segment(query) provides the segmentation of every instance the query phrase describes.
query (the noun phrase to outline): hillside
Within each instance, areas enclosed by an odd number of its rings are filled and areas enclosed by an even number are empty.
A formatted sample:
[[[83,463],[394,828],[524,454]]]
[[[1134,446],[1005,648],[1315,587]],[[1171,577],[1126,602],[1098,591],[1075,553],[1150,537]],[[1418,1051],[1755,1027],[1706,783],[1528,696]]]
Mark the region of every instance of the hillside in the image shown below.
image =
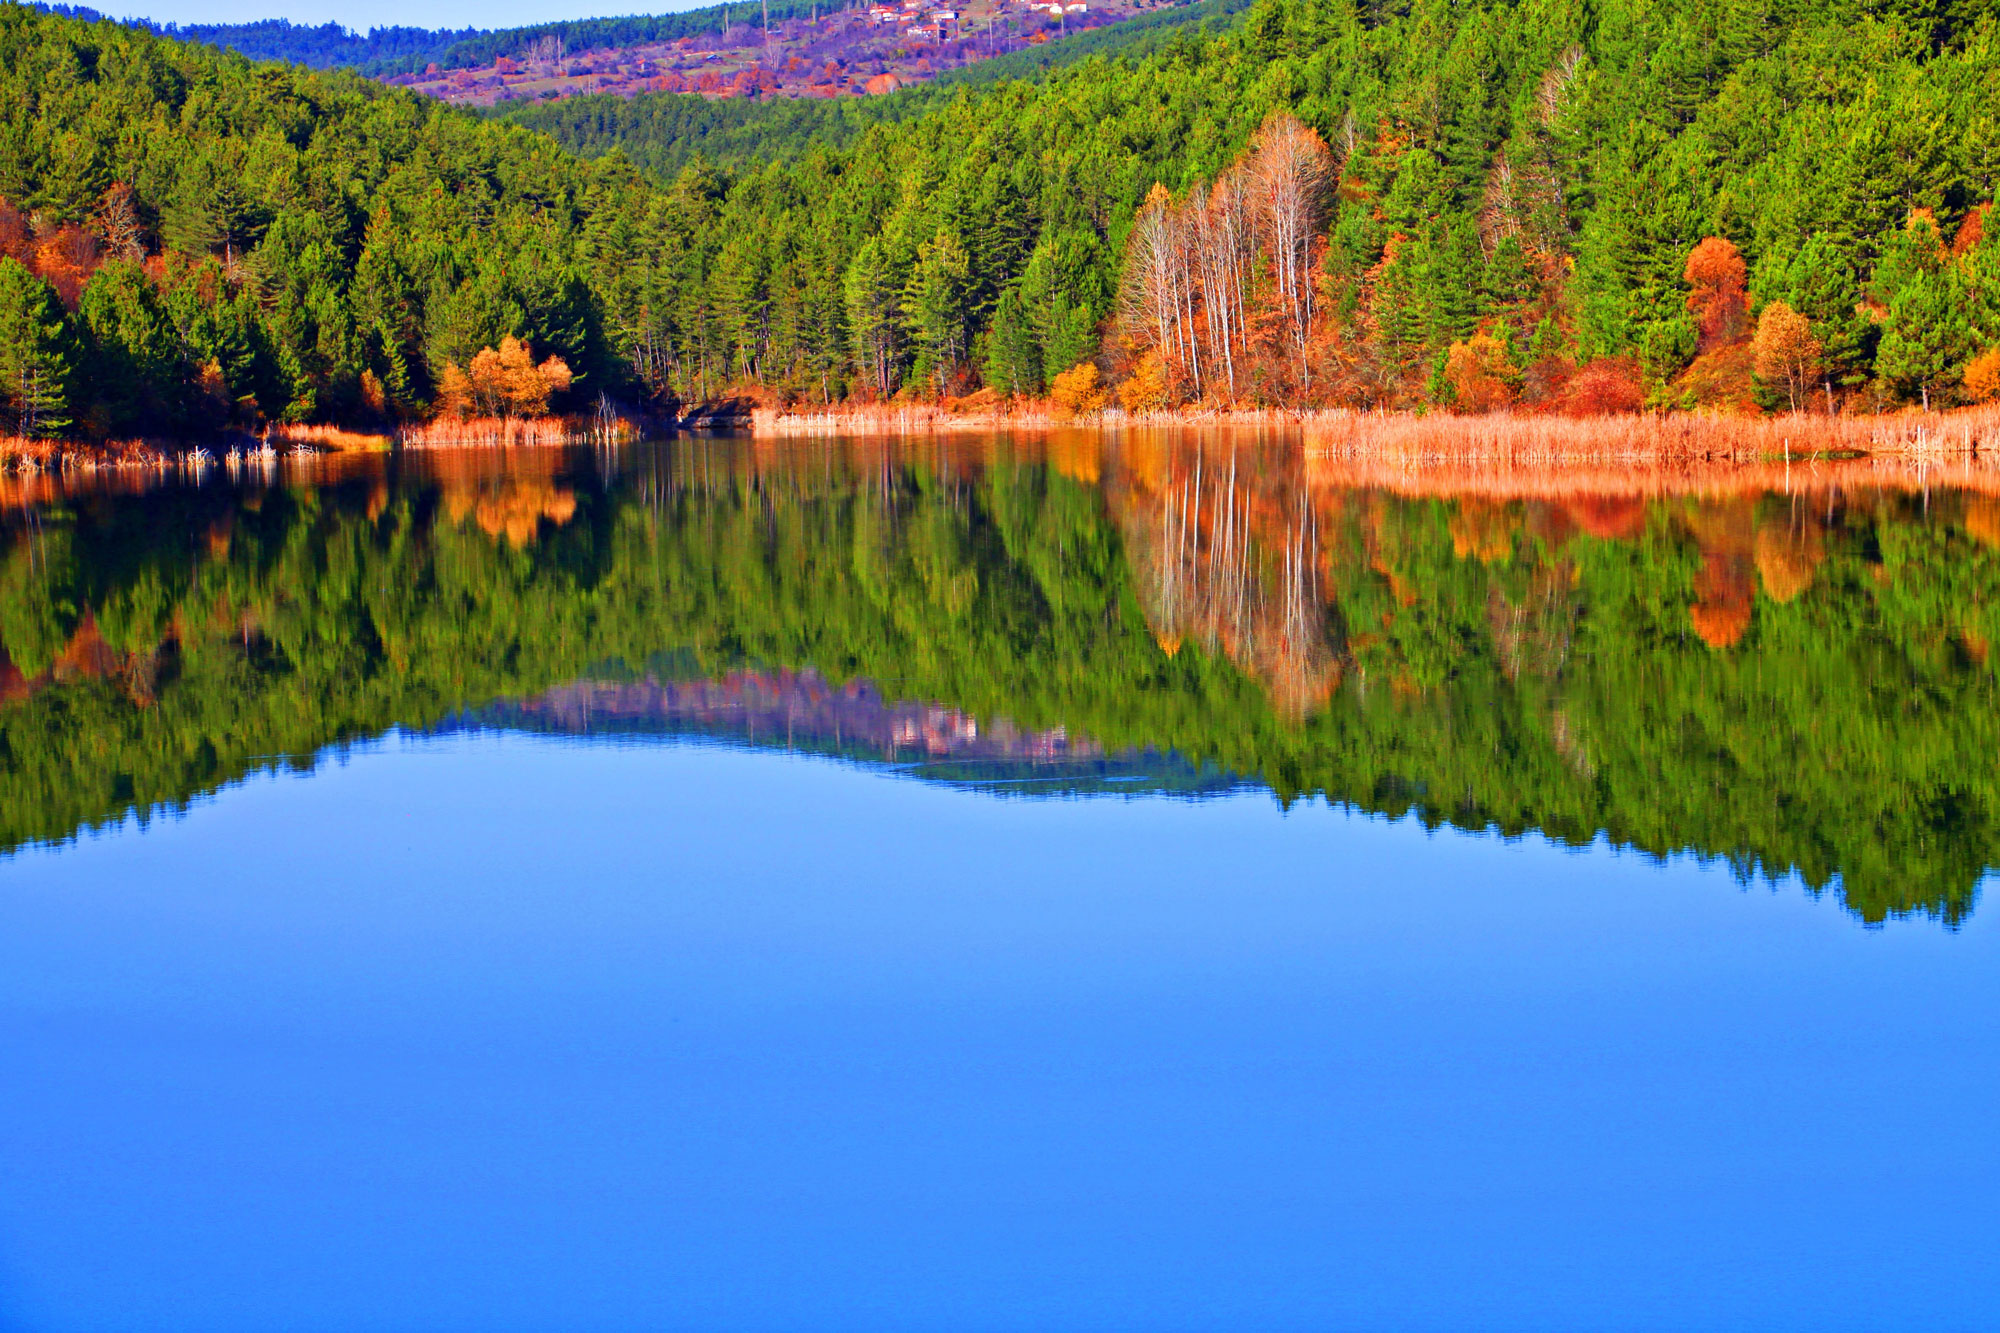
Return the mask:
[[[742,173],[727,183],[694,164],[682,185],[714,197],[713,225],[689,234],[675,329],[676,391],[700,397],[747,377],[789,396],[1047,392],[1057,372],[1093,355],[1132,407],[1208,401],[1605,410],[1639,406],[1879,408],[1905,402],[1943,404],[1999,389],[2000,281],[1982,221],[2000,162],[2000,63],[1984,6],[1900,8],[1847,1],[1784,6],[1721,0],[1667,10],[1628,1],[1602,6],[1553,3],[1350,11],[1341,5],[1264,3],[1226,33],[1181,33],[1144,59],[1091,60],[1036,81],[985,87],[892,125],[843,116],[716,115],[681,98],[578,104],[523,115],[586,153],[618,148],[663,175],[708,152]],[[1257,127],[1283,112],[1289,120],[1250,151]]]
[[[1200,17],[1170,0],[978,0],[942,6],[920,0],[888,2],[811,11],[718,25],[715,30],[661,40],[576,49],[554,34],[483,66],[453,68],[434,63],[419,74],[392,75],[388,80],[457,104],[490,106],[523,101],[554,101],[587,94],[627,96],[649,92],[697,93],[708,97],[774,99],[879,95],[968,71],[990,62],[1089,41],[1092,50],[1140,43],[1149,31]]]
[[[1250,0],[1198,0],[1038,45],[1028,45],[912,80],[890,95],[856,99],[703,96],[602,93],[499,104],[508,121],[551,134],[569,148],[590,157],[618,151],[660,180],[670,180],[695,157],[729,170],[795,159],[812,148],[843,147],[870,125],[906,121],[949,99],[955,89],[1042,76],[1093,57],[1143,58],[1183,33],[1222,25],[1247,8]],[[756,67],[761,74],[776,61],[766,61]]]
[[[798,399],[1050,391],[1087,406],[1101,377],[1132,407],[1203,401],[1604,410],[1638,405],[1867,407],[1956,401],[2000,385],[2000,249],[1982,237],[2000,166],[2000,63],[1991,6],[1904,8],[1842,0],[1774,7],[1759,0],[1458,5],[1431,0],[1406,11],[1266,0],[1221,33],[1182,29],[1144,58],[1092,58],[1031,80],[923,92],[904,112],[710,122],[739,137],[725,167],[680,156],[681,130],[711,113],[685,99],[642,103],[633,156],[676,174],[651,186],[613,156],[587,166],[520,128],[487,124],[348,76],[263,66],[114,26],[1,10],[0,246],[24,264],[0,270],[0,316],[20,331],[7,371],[16,422],[45,430],[63,416],[107,433],[269,418],[386,418],[454,406],[446,370],[509,335],[576,371],[572,404],[601,392],[685,402],[745,388]],[[628,124],[551,119],[547,126],[592,153],[615,146]],[[50,392],[70,397],[58,411],[20,406]]]
[[[182,24],[127,20],[127,26],[237,52],[253,60],[284,61],[319,69],[348,69],[464,105],[490,105],[598,94],[628,96],[655,91],[694,91],[717,97],[826,96],[879,93],[998,61],[990,78],[1013,78],[1106,51],[1140,51],[1175,27],[1243,8],[1249,0],[1069,0],[1052,6],[1053,0],[978,0],[942,8],[901,0],[872,4],[798,0],[739,2],[672,13],[564,21],[500,30],[381,27],[358,33],[333,22],[313,27],[277,18],[244,23]],[[111,20],[85,5],[31,3],[30,9],[92,22]]]
[[[616,292],[639,290],[648,260],[607,244],[605,222],[642,215],[659,199],[628,167],[581,163],[541,136],[480,120],[353,76],[265,64],[113,24],[81,22],[0,5],[0,395],[17,433],[186,436],[277,420],[383,420],[432,408],[447,370],[516,335],[572,371],[574,400],[629,391],[628,345],[612,321]]]
[[[487,35],[480,29],[438,30],[401,26],[378,27],[361,34],[334,22],[316,26],[275,19],[238,23],[157,23],[135,18],[126,24],[158,35],[229,49],[254,60],[286,61],[317,69],[345,68],[392,73],[422,68],[460,43]],[[114,21],[91,7],[59,3],[36,3],[26,6],[46,13],[93,22]]]

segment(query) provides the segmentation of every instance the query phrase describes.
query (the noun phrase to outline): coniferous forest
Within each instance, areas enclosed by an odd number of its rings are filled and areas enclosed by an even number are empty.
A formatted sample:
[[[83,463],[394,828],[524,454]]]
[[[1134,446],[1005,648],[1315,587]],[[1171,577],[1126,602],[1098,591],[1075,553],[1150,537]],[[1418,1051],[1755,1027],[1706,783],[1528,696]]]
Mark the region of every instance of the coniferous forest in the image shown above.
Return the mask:
[[[872,103],[732,107],[725,153],[685,152],[686,127],[716,114],[697,99],[655,95],[616,115],[552,107],[523,125],[482,119],[346,74],[264,63],[122,26],[0,6],[0,387],[12,435],[191,436],[276,422],[392,423],[465,407],[451,391],[482,353],[559,369],[550,411],[607,401],[673,411],[729,396],[816,402],[990,394],[1154,410],[1195,403],[1597,411],[1657,408],[1865,410],[1950,405],[2000,394],[2000,249],[1984,237],[2000,168],[2000,18],[1990,0],[1866,4],[1857,0],[1378,5],[1266,0],[1228,19],[1020,79],[921,89]]]

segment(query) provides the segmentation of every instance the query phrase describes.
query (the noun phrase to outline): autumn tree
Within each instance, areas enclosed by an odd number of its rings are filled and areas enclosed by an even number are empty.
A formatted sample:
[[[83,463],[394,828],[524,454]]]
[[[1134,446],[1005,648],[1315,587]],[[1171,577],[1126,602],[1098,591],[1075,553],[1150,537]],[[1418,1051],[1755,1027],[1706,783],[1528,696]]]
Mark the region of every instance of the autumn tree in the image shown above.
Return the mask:
[[[1480,333],[1468,340],[1452,344],[1447,354],[1444,376],[1452,391],[1458,411],[1469,413],[1481,413],[1503,408],[1513,403],[1518,375],[1499,340],[1489,334]]]
[[[1100,411],[1106,406],[1107,400],[1097,366],[1093,362],[1085,361],[1055,376],[1050,385],[1050,398],[1059,413],[1069,415]]]
[[[1696,244],[1685,263],[1683,279],[1691,289],[1684,306],[1697,320],[1699,352],[1705,353],[1739,341],[1747,328],[1746,266],[1738,249],[1725,238],[1709,237]]]
[[[1807,319],[1780,300],[1767,305],[1759,318],[1753,345],[1756,375],[1768,385],[1784,387],[1792,411],[1798,412],[1805,403],[1820,365],[1822,346],[1814,336]]]
[[[118,182],[105,191],[100,201],[96,216],[96,225],[112,258],[134,262],[142,260],[146,254],[145,231],[136,193],[128,183]]]
[[[1204,199],[1198,191],[1188,204],[1205,332],[1232,400],[1238,395],[1239,364],[1248,336],[1246,320],[1249,268],[1252,257],[1252,235],[1244,173],[1231,170],[1215,183]]]
[[[553,356],[537,365],[527,344],[511,336],[503,338],[498,348],[484,347],[472,357],[469,372],[450,362],[439,378],[440,408],[452,415],[508,416],[539,417],[548,413],[552,398],[569,389],[574,374],[561,358]]]
[[[472,382],[465,369],[455,362],[448,362],[438,374],[436,408],[440,413],[455,417],[463,417],[470,414],[475,408]]]
[[[1141,345],[1158,349],[1165,363],[1200,392],[1202,373],[1200,350],[1193,325],[1194,302],[1183,218],[1170,193],[1162,185],[1154,184],[1136,218],[1129,239],[1122,301],[1127,334]]]
[[[2000,346],[1996,346],[1971,360],[1967,367],[1963,381],[1967,396],[1974,402],[1982,403],[2000,400]]]
[[[1262,243],[1270,263],[1276,296],[1288,321],[1297,358],[1300,385],[1310,384],[1306,354],[1314,315],[1315,285],[1311,262],[1313,242],[1323,225],[1326,198],[1333,174],[1333,157],[1321,137],[1294,117],[1280,113],[1268,120],[1259,132],[1247,166]]]
[[[1135,413],[1165,410],[1173,405],[1170,385],[1157,348],[1146,351],[1134,367],[1132,373],[1118,388],[1118,397],[1121,404],[1127,411]]]

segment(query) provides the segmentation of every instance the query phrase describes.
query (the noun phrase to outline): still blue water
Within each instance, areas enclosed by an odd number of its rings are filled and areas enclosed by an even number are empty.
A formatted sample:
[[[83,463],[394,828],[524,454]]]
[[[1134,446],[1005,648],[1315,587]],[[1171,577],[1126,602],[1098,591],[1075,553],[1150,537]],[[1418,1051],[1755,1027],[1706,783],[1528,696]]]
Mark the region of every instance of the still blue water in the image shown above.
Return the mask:
[[[9,1072],[0,1099],[0,1284],[12,1328],[1978,1327],[1994,1318],[2000,1163],[1993,1123],[2000,951],[1989,913],[1953,935],[1925,923],[1872,932],[1793,888],[1745,890],[1720,870],[1449,833],[1247,796],[1214,801],[1002,801],[783,754],[486,737],[385,740],[313,775],[261,778],[176,820],[18,857],[0,894],[0,1004]]]
[[[330,746],[306,772],[258,762],[242,777],[0,859],[0,1327],[11,1330],[808,1329],[1975,1329],[2000,1324],[2000,934],[1993,911],[1894,914],[1874,925],[1793,874],[1747,878],[1721,859],[1476,832],[1310,797],[1287,806],[1258,784],[1196,780],[1161,756],[1044,799],[824,746],[459,716],[456,724],[384,730]]]

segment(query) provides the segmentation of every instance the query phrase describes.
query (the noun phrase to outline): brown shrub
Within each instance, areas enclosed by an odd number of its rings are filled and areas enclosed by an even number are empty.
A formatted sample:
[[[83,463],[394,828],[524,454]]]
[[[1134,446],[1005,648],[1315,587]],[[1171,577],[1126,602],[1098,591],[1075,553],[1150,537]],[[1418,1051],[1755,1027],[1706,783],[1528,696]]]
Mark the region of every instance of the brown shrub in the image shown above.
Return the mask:
[[[1597,359],[1569,376],[1553,399],[1555,409],[1564,416],[1587,417],[1638,413],[1643,407],[1644,393],[1640,369],[1634,358],[1621,357]]]
[[[1755,415],[1760,412],[1754,397],[1754,351],[1748,343],[1737,343],[1719,347],[1698,357],[1679,378],[1677,386],[1692,405],[1707,409]]]

